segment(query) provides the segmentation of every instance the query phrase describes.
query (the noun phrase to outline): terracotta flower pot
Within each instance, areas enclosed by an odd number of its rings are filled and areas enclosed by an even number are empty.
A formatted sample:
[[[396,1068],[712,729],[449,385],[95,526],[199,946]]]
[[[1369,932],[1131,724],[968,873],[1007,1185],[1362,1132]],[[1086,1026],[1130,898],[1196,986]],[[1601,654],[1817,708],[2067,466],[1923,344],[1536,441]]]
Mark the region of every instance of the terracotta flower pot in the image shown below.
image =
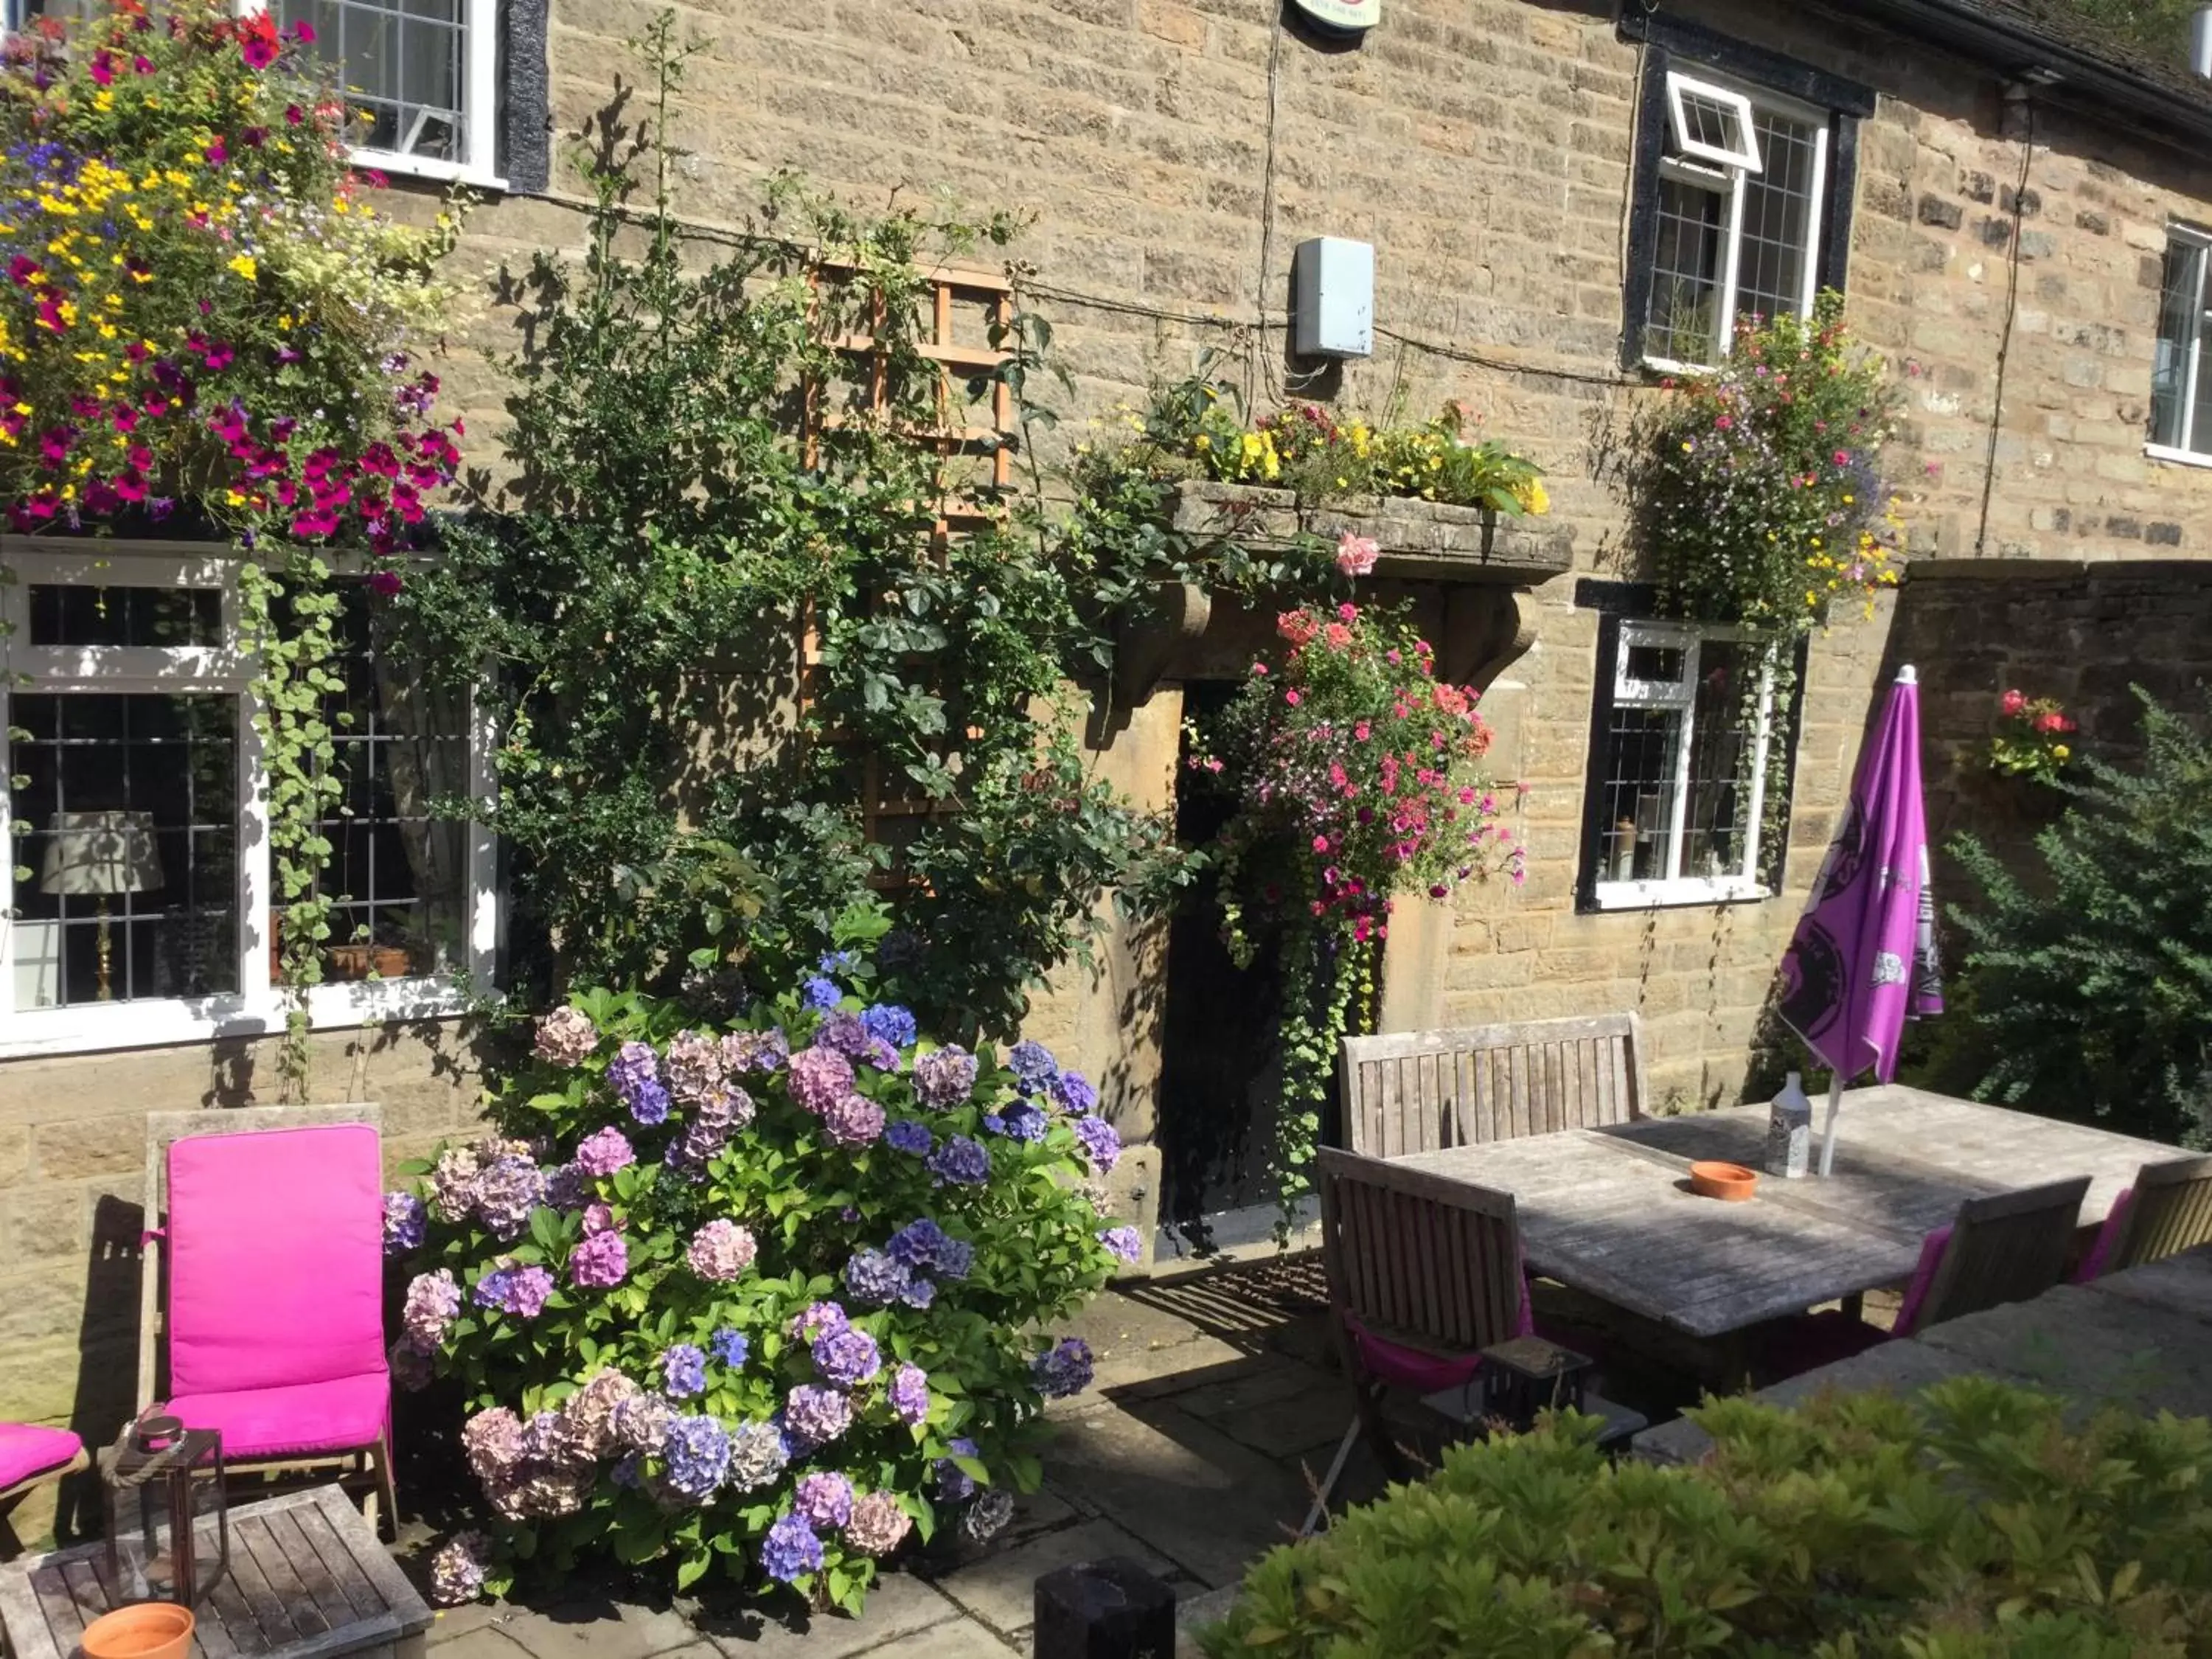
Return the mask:
[[[344,981],[366,980],[373,975],[384,980],[407,977],[412,970],[409,952],[403,947],[349,944],[331,946],[327,953],[331,978]]]
[[[1717,1161],[1699,1161],[1692,1163],[1690,1175],[1692,1190],[1700,1195],[1727,1201],[1746,1201],[1753,1196],[1758,1178],[1756,1172],[1739,1164]]]
[[[82,1632],[82,1650],[86,1659],[184,1659],[191,1646],[195,1626],[194,1614],[185,1607],[163,1602],[146,1602],[125,1607],[95,1619]]]

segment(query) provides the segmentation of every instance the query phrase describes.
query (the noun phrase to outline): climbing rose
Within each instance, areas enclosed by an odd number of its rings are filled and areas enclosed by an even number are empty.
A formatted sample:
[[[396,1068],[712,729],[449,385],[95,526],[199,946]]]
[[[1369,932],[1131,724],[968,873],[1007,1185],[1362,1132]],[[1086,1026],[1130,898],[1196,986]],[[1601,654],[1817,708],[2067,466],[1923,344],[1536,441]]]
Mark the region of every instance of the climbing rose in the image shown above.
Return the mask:
[[[1380,546],[1375,539],[1360,537],[1347,530],[1340,533],[1335,562],[1343,574],[1352,577],[1364,576],[1373,570],[1379,556]]]

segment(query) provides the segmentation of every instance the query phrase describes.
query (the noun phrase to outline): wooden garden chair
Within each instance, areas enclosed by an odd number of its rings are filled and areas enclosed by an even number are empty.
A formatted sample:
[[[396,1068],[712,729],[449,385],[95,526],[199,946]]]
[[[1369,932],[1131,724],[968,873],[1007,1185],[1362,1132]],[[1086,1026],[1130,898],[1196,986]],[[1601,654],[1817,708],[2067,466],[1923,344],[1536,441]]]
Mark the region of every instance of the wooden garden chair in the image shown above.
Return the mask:
[[[2087,1284],[2105,1273],[2145,1265],[2212,1243],[2212,1156],[2180,1158],[2141,1166],[2130,1188],[2119,1195],[2075,1281]]]
[[[337,1469],[340,1481],[362,1496],[371,1525],[396,1523],[388,1360],[383,1327],[380,1108],[363,1105],[256,1108],[149,1115],[147,1167],[148,1246],[143,1286],[138,1398],[143,1413],[174,1414],[190,1427],[220,1429],[227,1472],[275,1478]]]
[[[1346,1143],[1351,1151],[1379,1158],[1570,1130],[1612,1127],[1645,1115],[1649,1099],[1639,1018],[1632,1013],[1345,1038],[1339,1056]]]

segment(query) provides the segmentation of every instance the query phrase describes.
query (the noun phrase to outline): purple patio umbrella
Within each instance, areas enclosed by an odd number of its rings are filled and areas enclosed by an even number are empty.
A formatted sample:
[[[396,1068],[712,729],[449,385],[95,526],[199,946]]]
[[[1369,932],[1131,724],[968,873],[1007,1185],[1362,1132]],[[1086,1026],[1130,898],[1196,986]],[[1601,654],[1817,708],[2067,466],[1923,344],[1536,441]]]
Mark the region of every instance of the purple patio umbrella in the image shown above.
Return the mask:
[[[1875,738],[1861,756],[1844,825],[1826,856],[1782,965],[1781,1018],[1832,1071],[1832,1079],[1820,1166],[1820,1176],[1831,1174],[1841,1094],[1846,1083],[1870,1066],[1882,1084],[1893,1079],[1905,1021],[1942,1012],[1942,1002],[1935,940],[1920,762],[1917,676],[1909,665],[1897,674]]]

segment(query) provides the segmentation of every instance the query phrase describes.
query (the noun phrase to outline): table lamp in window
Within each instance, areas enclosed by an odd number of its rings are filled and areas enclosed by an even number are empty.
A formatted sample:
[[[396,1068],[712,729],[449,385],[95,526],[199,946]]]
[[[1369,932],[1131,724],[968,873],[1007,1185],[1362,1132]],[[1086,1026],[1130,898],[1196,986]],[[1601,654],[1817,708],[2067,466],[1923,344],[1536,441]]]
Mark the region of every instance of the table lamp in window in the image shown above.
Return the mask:
[[[97,902],[98,999],[112,1000],[111,917],[110,902],[115,896],[161,889],[163,881],[151,812],[121,811],[57,812],[49,823],[49,839],[40,879],[40,891],[66,897],[93,897]]]

